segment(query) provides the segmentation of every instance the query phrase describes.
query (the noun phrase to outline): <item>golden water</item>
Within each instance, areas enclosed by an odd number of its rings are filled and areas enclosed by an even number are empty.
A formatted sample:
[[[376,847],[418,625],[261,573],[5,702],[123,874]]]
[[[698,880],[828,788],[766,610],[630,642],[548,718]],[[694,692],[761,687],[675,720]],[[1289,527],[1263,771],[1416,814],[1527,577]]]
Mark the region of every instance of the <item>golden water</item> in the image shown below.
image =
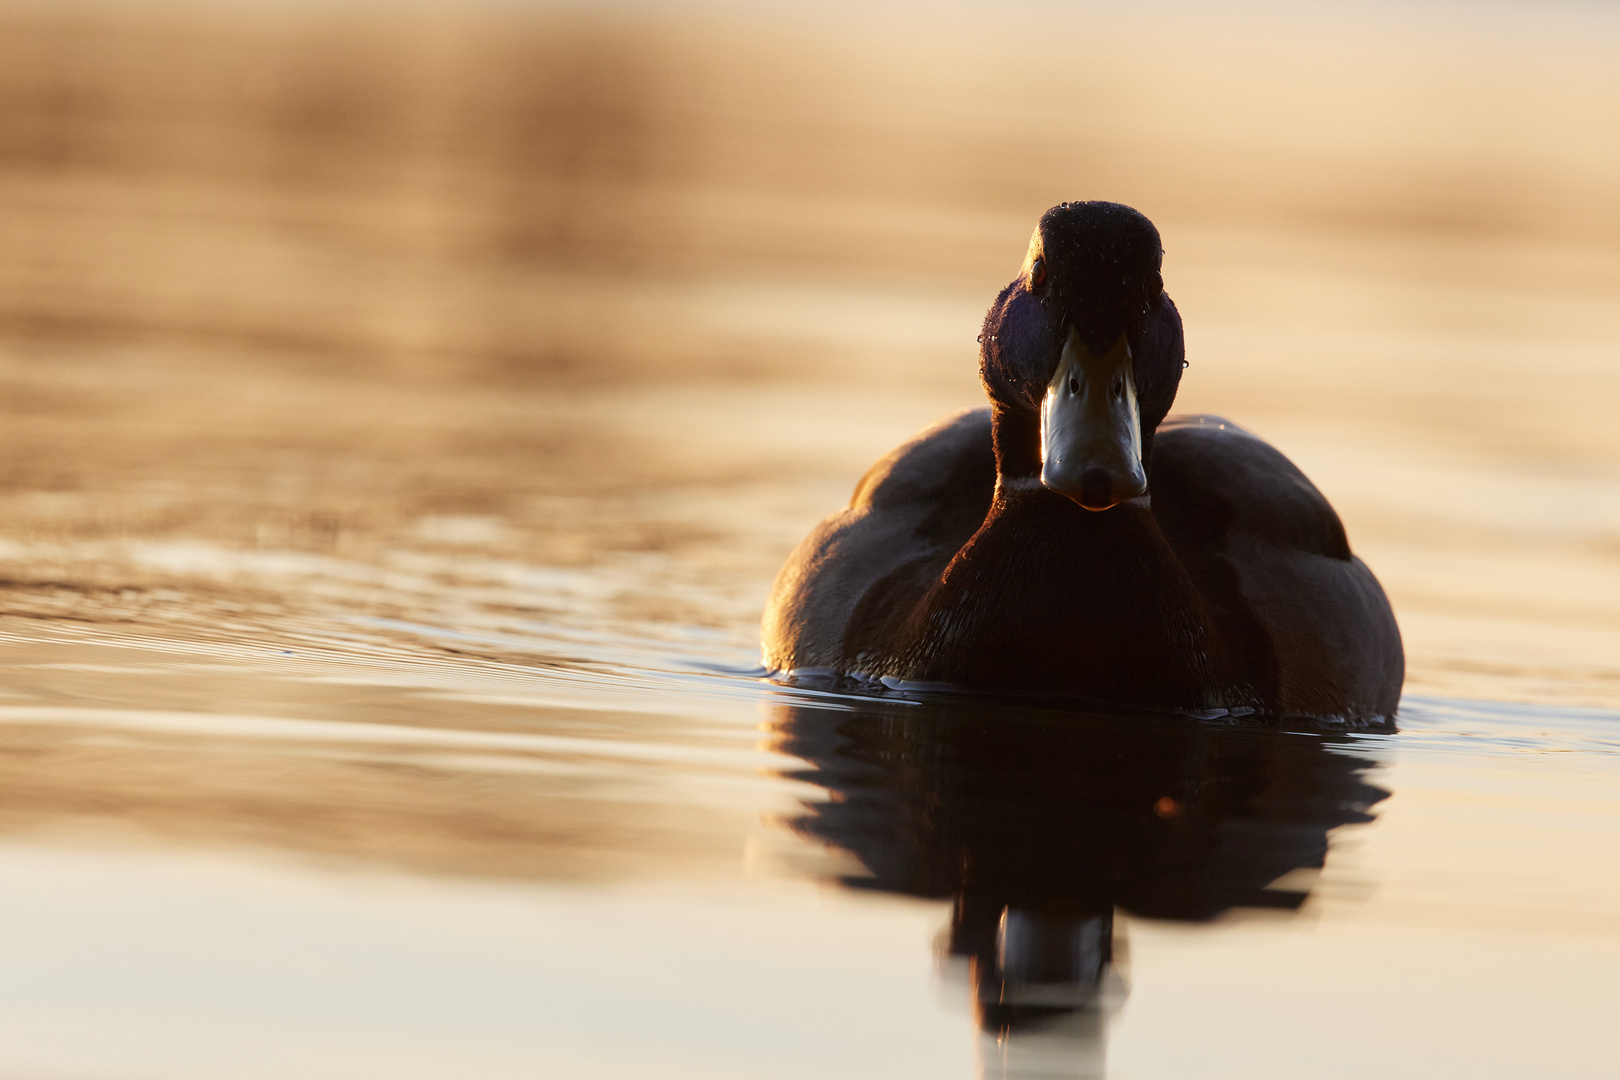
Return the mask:
[[[527,8],[81,5],[0,8],[0,895],[0,1073],[21,1076],[1407,1076],[1600,1077],[1612,1073],[1620,934],[1620,235],[1617,22],[1597,7],[1155,8],[1133,16],[1032,6],[1007,14],[804,7],[764,18],[713,7]],[[1269,807],[1344,805],[1318,824],[1326,866],[1296,865],[1271,891],[1306,895],[1300,909],[1232,907],[1211,924],[1117,914],[1115,987],[1100,1007],[998,1040],[977,1032],[965,962],[942,945],[950,891],[841,885],[873,872],[828,807],[864,794],[806,740],[890,729],[886,707],[775,690],[754,678],[756,620],[775,566],[875,457],[942,413],[977,402],[973,335],[1046,205],[1091,196],[1132,202],[1159,224],[1192,359],[1178,408],[1226,414],[1287,451],[1328,495],[1396,605],[1409,657],[1400,733],[1298,734],[1342,787],[1273,774]],[[993,818],[922,767],[883,783],[923,825]],[[1019,874],[1063,873],[1063,844],[1031,850]],[[949,846],[907,848],[925,869]]]

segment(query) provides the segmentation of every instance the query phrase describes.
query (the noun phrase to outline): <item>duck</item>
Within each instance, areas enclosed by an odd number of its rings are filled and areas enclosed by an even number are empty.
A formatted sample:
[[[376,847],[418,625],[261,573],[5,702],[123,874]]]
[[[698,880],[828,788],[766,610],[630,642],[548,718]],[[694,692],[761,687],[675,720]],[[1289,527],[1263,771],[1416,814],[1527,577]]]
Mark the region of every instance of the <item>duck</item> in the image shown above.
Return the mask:
[[[1018,273],[988,308],[979,339],[979,373],[989,404],[945,418],[884,456],[859,479],[848,505],[820,522],[793,551],[774,580],[760,627],[764,668],[778,681],[806,686],[851,685],[906,693],[945,692],[1056,700],[1079,707],[1217,717],[1304,717],[1351,722],[1390,721],[1396,713],[1406,665],[1400,632],[1384,588],[1351,549],[1342,522],[1326,498],[1282,452],[1233,422],[1211,415],[1169,415],[1186,365],[1183,320],[1164,287],[1161,234],[1145,215],[1121,203],[1086,201],[1058,204],[1040,217]]]

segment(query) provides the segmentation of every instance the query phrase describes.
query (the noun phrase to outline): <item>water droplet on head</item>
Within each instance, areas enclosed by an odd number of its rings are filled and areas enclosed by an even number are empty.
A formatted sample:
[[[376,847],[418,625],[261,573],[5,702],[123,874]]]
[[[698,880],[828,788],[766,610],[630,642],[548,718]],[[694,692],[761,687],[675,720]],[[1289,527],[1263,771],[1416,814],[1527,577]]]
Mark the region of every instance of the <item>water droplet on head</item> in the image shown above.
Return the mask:
[[[1182,366],[1185,369],[1190,367],[1190,362],[1184,359]]]
[[[976,341],[980,343],[984,342],[984,336],[982,333],[977,336]]]

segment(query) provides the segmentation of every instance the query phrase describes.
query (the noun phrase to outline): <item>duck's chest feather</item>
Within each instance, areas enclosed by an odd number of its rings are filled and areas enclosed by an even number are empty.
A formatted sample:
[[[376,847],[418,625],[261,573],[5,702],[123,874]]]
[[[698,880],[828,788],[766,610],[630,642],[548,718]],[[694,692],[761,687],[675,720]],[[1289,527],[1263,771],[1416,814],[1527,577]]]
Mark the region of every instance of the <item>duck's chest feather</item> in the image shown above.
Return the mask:
[[[959,552],[913,612],[879,673],[910,680],[953,683],[965,687],[1131,702],[1150,707],[1193,709],[1247,705],[1249,695],[1233,683],[1196,589],[1159,530],[1147,505],[1123,505],[1103,513],[1092,512],[1046,490],[1000,490],[984,525]]]

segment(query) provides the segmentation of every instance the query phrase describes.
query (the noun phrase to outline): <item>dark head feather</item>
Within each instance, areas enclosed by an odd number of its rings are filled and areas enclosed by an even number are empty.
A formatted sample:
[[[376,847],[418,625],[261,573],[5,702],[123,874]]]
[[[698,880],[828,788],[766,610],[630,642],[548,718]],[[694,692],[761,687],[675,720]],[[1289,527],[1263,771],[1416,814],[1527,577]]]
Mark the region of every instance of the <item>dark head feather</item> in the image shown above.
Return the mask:
[[[1145,441],[1168,413],[1180,382],[1185,351],[1180,316],[1163,288],[1160,273],[1163,252],[1158,231],[1144,215],[1122,204],[1095,201],[1064,203],[1049,210],[1041,217],[1019,276],[1000,292],[987,314],[981,339],[981,378],[991,401],[1007,411],[1036,414],[1072,327],[1091,350],[1103,353],[1123,332],[1131,345],[1142,429]],[[1044,263],[1044,280],[1033,270],[1037,259]]]

